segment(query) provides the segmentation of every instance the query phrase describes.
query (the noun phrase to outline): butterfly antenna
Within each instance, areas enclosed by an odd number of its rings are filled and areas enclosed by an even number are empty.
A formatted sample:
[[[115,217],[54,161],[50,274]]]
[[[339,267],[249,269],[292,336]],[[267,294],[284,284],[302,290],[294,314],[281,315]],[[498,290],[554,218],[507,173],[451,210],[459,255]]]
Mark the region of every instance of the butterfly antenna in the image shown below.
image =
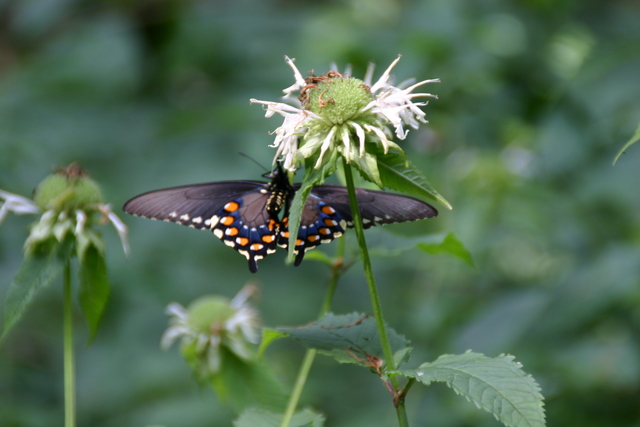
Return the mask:
[[[270,170],[266,168],[266,167],[250,156],[243,152],[239,152],[240,155],[244,157],[253,162],[261,168],[265,170],[265,172],[270,172]]]

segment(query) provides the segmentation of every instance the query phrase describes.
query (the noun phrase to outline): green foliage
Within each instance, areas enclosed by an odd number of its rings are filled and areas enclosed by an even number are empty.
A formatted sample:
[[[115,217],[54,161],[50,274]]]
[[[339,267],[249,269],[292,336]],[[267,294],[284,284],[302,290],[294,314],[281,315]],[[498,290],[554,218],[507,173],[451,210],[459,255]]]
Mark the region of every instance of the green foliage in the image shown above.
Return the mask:
[[[315,348],[322,354],[332,357],[341,363],[354,363],[370,368],[365,359],[369,356],[383,357],[382,349],[378,335],[374,318],[360,313],[353,313],[346,315],[336,315],[332,313],[328,313],[316,322],[306,326],[293,328],[282,327],[277,330],[286,333],[292,338],[309,348]],[[404,353],[409,344],[408,340],[387,326],[387,330],[394,355],[399,352]]]
[[[42,289],[48,286],[56,279],[61,276],[64,266],[70,260],[72,243],[68,238],[63,244],[59,244],[55,238],[50,239],[34,247],[32,251],[26,254],[22,265],[10,285],[5,302],[4,325],[2,336],[3,340],[23,315],[28,305]]]
[[[337,153],[335,150],[322,165],[317,169],[313,168],[313,161],[307,159],[304,177],[299,188],[295,195],[290,208],[288,226],[290,235],[289,240],[289,249],[287,261],[290,263],[294,260],[294,251],[303,208],[309,194],[313,186],[322,184],[327,177],[334,173],[337,167]]]
[[[438,193],[435,189],[427,180],[423,173],[409,161],[400,153],[392,151],[386,155],[378,157],[378,165],[383,186],[407,193],[416,194],[429,197],[440,202],[449,209],[452,209],[451,204],[442,196]]]
[[[452,233],[447,233],[440,242],[438,236],[433,236],[430,240],[435,240],[432,242],[426,242],[418,243],[417,247],[427,253],[432,254],[449,254],[465,262],[470,266],[474,266],[473,260],[471,254],[464,246],[460,240]]]
[[[249,361],[242,359],[224,347],[220,347],[221,368],[217,373],[210,374],[205,381],[215,390],[218,397],[231,406],[238,412],[248,407],[258,405],[264,408],[275,410],[282,410],[286,403],[286,394],[270,368],[263,363],[255,360]]]
[[[614,159],[613,162],[614,166],[620,157],[628,148],[639,140],[640,140],[640,126],[639,124],[634,134],[627,142],[618,153]]]
[[[540,387],[531,376],[524,373],[521,364],[514,362],[514,356],[504,355],[494,358],[489,358],[481,354],[469,351],[460,355],[442,355],[435,362],[421,364],[417,369],[403,370],[398,373],[415,379],[425,385],[435,382],[444,382],[458,394],[463,396],[478,407],[491,413],[507,427],[541,427],[546,425],[543,406],[543,398],[540,392]]]
[[[257,178],[260,171],[236,154],[241,150],[265,164],[271,159],[275,119],[265,120],[259,108],[247,105],[250,98],[272,99],[294,81],[281,56],[291,55],[302,72],[323,72],[334,61],[340,71],[352,63],[354,76],[363,76],[369,60],[377,64],[374,80],[399,52],[404,56],[393,72],[396,83],[408,78],[441,78],[443,83],[428,89],[439,96],[424,108],[428,122],[399,143],[412,162],[456,208],[430,221],[365,232],[376,253],[398,251],[398,256],[373,259],[388,322],[412,340],[413,358],[472,350],[493,356],[506,351],[516,356],[544,387],[549,426],[635,427],[639,424],[640,374],[638,311],[640,200],[634,185],[640,181],[640,150],[635,142],[612,168],[611,161],[638,126],[639,11],[633,2],[524,1],[463,2],[446,1],[285,3],[251,0],[215,7],[207,2],[131,2],[125,7],[88,8],[74,0],[65,2],[13,1],[1,8],[7,28],[0,85],[0,188],[27,196],[50,169],[78,160],[92,173],[115,210],[129,198],[144,191],[187,183]],[[299,268],[287,267],[278,253],[261,262],[258,276],[247,273],[246,261],[207,233],[126,217],[133,249],[129,259],[112,249],[110,233],[105,233],[113,298],[90,350],[77,352],[79,366],[98,366],[80,374],[79,425],[147,425],[228,427],[236,416],[206,390],[197,390],[179,356],[158,351],[158,339],[167,322],[161,311],[171,301],[185,302],[212,292],[231,295],[247,280],[261,281],[260,313],[267,325],[300,325],[314,320],[328,274],[324,264],[307,261],[312,253],[334,254],[338,241],[311,251]],[[60,350],[54,337],[59,335],[59,307],[51,287],[31,301],[28,313],[5,339],[0,356],[0,420],[27,427],[60,424]],[[387,393],[360,393],[380,384],[376,377],[318,357],[303,396],[303,404],[321,405],[333,427],[359,427],[392,423]],[[407,399],[413,426],[500,424],[454,394],[414,385]],[[5,296],[22,261],[21,249],[31,217],[8,217],[0,227],[0,293]],[[454,233],[473,256],[475,270],[448,256],[431,256],[414,250],[420,239],[395,239],[389,228],[412,234]],[[353,267],[340,282],[332,310],[343,312],[370,310],[361,280]],[[265,354],[283,378],[294,379],[301,355],[282,339]],[[122,387],[122,377],[134,379],[135,386]],[[353,232],[341,239],[353,248]],[[360,385],[357,393],[343,384]]]
[[[93,245],[85,251],[83,256],[79,258],[79,276],[80,282],[78,299],[89,328],[89,334],[90,340],[94,338],[101,320],[109,298],[110,292],[110,287],[107,275],[106,261],[103,252]]]
[[[255,408],[249,408],[233,423],[234,427],[279,427],[283,416],[282,414],[273,413],[263,409]],[[325,419],[323,415],[316,413],[309,409],[305,409],[295,413],[289,427],[323,427]]]

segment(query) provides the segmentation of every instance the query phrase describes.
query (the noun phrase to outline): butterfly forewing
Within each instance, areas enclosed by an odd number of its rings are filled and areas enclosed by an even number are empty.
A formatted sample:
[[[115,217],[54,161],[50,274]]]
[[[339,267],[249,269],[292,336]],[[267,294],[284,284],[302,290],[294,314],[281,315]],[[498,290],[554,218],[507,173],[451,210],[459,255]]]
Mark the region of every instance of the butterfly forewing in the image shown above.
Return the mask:
[[[248,259],[251,272],[257,271],[257,260],[275,251],[278,222],[271,218],[271,212],[265,208],[271,194],[267,183],[251,181],[224,181],[218,182],[177,187],[149,192],[133,198],[124,205],[123,210],[128,213],[143,217],[173,222],[194,228],[210,230],[227,245],[234,248]]]
[[[210,229],[210,219],[230,201],[250,192],[265,186],[264,183],[249,181],[218,182],[175,187],[148,192],[135,197],[124,204],[123,210],[130,214],[147,218],[174,222],[192,227]]]

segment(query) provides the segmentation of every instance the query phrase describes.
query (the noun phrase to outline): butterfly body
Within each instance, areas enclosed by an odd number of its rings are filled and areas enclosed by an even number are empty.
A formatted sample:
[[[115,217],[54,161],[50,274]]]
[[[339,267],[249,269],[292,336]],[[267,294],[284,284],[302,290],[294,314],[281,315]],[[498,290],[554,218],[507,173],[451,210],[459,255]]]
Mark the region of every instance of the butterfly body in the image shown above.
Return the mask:
[[[123,207],[123,211],[137,216],[173,222],[193,228],[211,230],[215,236],[247,258],[251,272],[257,272],[257,261],[276,251],[277,246],[287,248],[289,243],[288,217],[291,203],[299,186],[290,184],[285,173],[279,169],[266,176],[272,179],[268,182],[254,181],[224,181],[175,187],[144,193],[129,200]],[[320,185],[311,190],[304,207],[294,250],[296,254],[295,265],[300,265],[305,253],[321,244],[326,244],[343,235],[346,228],[354,226],[346,187],[334,185]],[[356,193],[365,229],[378,224],[413,221],[437,216],[436,209],[424,202],[410,197],[389,193],[357,188]]]

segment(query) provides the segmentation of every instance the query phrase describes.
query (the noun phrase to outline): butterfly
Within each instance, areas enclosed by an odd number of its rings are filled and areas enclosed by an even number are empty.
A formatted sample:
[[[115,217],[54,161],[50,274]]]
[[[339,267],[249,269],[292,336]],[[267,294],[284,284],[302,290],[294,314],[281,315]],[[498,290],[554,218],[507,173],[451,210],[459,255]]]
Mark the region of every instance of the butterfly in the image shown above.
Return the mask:
[[[258,271],[257,261],[275,252],[278,245],[287,249],[289,242],[288,220],[291,203],[300,184],[291,185],[287,176],[278,164],[276,171],[263,175],[270,182],[252,181],[224,181],[180,186],[152,191],[136,196],[124,204],[123,210],[132,215],[175,223],[199,229],[211,230],[215,236],[247,258],[252,274]],[[346,187],[335,185],[320,185],[312,188],[304,206],[294,250],[296,255],[294,263],[297,267],[302,261],[306,252],[322,244],[326,244],[343,235],[345,228],[353,228],[353,219]],[[364,229],[376,225],[413,221],[437,216],[437,210],[429,204],[411,197],[379,191],[355,188]]]

